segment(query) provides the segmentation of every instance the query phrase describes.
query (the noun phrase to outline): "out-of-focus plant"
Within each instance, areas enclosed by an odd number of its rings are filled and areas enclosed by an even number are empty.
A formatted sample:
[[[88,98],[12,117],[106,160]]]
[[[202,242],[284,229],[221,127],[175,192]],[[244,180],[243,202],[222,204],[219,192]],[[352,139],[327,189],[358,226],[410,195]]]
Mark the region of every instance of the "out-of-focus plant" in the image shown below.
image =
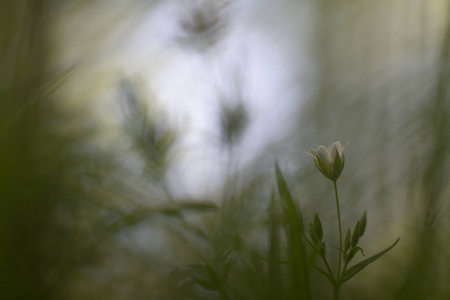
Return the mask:
[[[334,183],[339,229],[339,247],[335,247],[338,251],[338,260],[337,273],[334,274],[327,258],[327,245],[323,238],[323,227],[319,216],[315,213],[313,223],[308,223],[309,238],[305,235],[305,231],[302,214],[295,206],[284,178],[276,164],[276,174],[278,186],[284,209],[284,217],[287,223],[287,233],[289,260],[285,263],[289,264],[291,279],[294,284],[294,298],[301,299],[311,299],[310,281],[308,267],[312,268],[328,279],[333,286],[333,299],[339,299],[339,292],[341,285],[350,279],[394,247],[397,243],[398,239],[391,246],[375,255],[349,267],[349,264],[358,252],[364,253],[358,242],[365,232],[367,221],[366,211],[357,222],[353,230],[348,229],[343,240],[340,209],[336,182],[342,172],[345,162],[344,149],[340,142],[336,142],[328,147],[320,146],[316,149],[311,149],[309,155],[314,158],[316,166],[323,175]],[[308,252],[303,242],[305,241],[310,245],[314,254],[321,258],[326,269],[322,269],[313,262],[307,262]]]

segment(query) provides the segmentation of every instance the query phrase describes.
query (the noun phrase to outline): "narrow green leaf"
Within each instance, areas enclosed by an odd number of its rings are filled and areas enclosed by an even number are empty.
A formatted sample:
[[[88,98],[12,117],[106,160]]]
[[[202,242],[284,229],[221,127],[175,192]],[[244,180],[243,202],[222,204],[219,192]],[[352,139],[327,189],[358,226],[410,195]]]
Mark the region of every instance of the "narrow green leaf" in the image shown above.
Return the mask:
[[[391,246],[377,254],[357,264],[345,272],[342,277],[342,283],[347,281],[362,270],[367,266],[375,261],[383,255],[394,247],[398,242],[400,238],[398,238]]]
[[[350,247],[350,242],[351,234],[351,230],[352,229],[348,228],[344,241],[344,254]]]
[[[217,210],[218,206],[213,202],[209,201],[197,201],[193,200],[191,201],[187,201],[177,202],[174,206],[175,209],[186,210],[204,211],[209,210]]]
[[[353,231],[351,239],[351,246],[354,247],[356,246],[359,240],[360,236],[360,222],[358,221]]]
[[[303,221],[298,218],[302,215],[298,215],[289,190],[283,175],[279,168],[277,164],[275,166],[277,183],[278,189],[283,205],[285,208],[285,213],[288,218],[289,225],[294,225],[294,227],[299,229],[303,233]]]
[[[353,258],[356,254],[357,252],[361,251],[362,255],[365,256],[362,248],[360,247],[354,247],[349,251],[347,255],[344,256],[344,261],[345,263],[349,263]]]
[[[287,221],[286,231],[288,242],[288,249],[291,262],[290,269],[293,281],[295,297],[301,300],[307,300],[311,299],[310,283],[307,262],[307,254],[305,245],[302,236],[304,229],[303,218],[300,210],[295,206],[283,175],[276,163],[275,166],[275,170],[278,189],[284,210],[285,217]]]
[[[215,203],[208,201],[191,201],[189,202],[181,202],[150,208],[143,206],[138,206],[127,214],[119,218],[99,231],[98,235],[96,238],[97,240],[109,237],[124,229],[129,228],[143,221],[152,217],[156,214],[162,214],[168,217],[174,217],[178,218],[182,216],[182,213],[187,211],[202,212],[219,209]],[[200,237],[205,238],[205,234],[195,228],[191,227],[189,228],[185,223],[185,228],[196,234]]]
[[[319,267],[315,265],[312,265],[312,268],[325,277],[334,285],[334,281],[332,277],[325,271]]]
[[[278,261],[268,259],[266,258],[261,257],[261,259],[267,261],[271,263],[278,264],[289,264],[291,263],[290,261],[286,261],[276,260]]]

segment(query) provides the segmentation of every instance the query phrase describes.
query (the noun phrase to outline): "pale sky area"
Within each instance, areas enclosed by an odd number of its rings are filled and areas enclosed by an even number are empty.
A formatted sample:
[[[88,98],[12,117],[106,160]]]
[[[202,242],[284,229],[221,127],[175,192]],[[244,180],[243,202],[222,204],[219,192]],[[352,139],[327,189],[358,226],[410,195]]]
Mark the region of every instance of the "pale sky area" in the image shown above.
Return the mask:
[[[90,112],[94,118],[116,123],[117,89],[114,85],[121,76],[138,78],[144,99],[153,98],[164,112],[164,120],[168,119],[180,134],[176,163],[169,173],[169,182],[177,189],[175,193],[196,195],[215,190],[223,180],[228,154],[220,145],[219,110],[221,104],[237,104],[240,100],[248,110],[249,122],[240,141],[233,151],[236,165],[257,164],[259,170],[272,166],[277,153],[282,155],[288,146],[288,139],[298,119],[301,105],[312,90],[313,70],[307,47],[311,33],[310,6],[289,0],[279,2],[246,0],[231,2],[218,12],[224,23],[217,43],[211,46],[204,45],[201,35],[193,44],[184,43],[186,36],[180,25],[183,21],[188,22],[194,8],[191,1],[157,1],[155,5],[144,6],[136,0],[136,7],[114,6],[107,2],[96,2],[96,6],[86,6],[76,13],[69,7],[61,15],[62,25],[58,26],[57,38],[62,39],[58,64],[62,66],[78,65],[79,69],[67,92],[69,98],[77,98],[75,106],[80,105],[82,97],[96,108]],[[100,138],[108,145],[115,129],[106,127],[107,132]],[[86,25],[93,29],[85,30]]]

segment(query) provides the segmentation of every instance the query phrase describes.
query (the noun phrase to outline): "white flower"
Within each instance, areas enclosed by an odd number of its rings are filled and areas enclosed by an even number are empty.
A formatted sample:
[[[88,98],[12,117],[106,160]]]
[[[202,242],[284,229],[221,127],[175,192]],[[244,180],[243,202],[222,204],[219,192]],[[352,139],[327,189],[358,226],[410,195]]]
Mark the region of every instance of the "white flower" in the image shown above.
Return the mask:
[[[344,150],[348,146],[349,142],[342,148],[340,141],[336,141],[331,145],[327,147],[321,145],[316,149],[311,149],[308,155],[314,158],[316,166],[323,175],[333,181],[337,180],[342,172],[345,162]]]

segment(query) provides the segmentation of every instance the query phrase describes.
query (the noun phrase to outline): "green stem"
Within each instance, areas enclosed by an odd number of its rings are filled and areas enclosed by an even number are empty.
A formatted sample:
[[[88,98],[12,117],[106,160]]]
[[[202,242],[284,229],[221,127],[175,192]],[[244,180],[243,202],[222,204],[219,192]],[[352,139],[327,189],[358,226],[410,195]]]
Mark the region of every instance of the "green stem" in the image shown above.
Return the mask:
[[[221,300],[228,300],[231,298],[228,295],[227,291],[225,287],[221,286],[219,289],[220,297],[221,295]]]
[[[344,274],[346,272],[348,265],[349,262],[346,262],[343,269],[342,274]]]
[[[321,256],[322,259],[330,275],[333,280],[333,286],[336,286],[337,284],[336,279],[335,279],[331,269],[325,256]]]
[[[341,285],[337,284],[334,287],[333,296],[333,300],[338,300],[339,298],[339,290],[340,286]]]
[[[327,260],[325,255],[320,254],[320,252],[314,244],[302,233],[302,235],[304,238],[314,250],[317,254],[318,253],[325,265],[332,280],[332,283],[334,287],[336,284],[336,280],[329,264]]]
[[[339,291],[341,276],[341,270],[342,250],[342,231],[341,222],[340,211],[338,194],[336,181],[333,181],[334,183],[335,194],[336,198],[337,212],[338,216],[339,232],[339,256],[338,267],[337,280],[336,285],[334,291],[335,295],[334,295],[333,299],[338,299],[338,295]]]

